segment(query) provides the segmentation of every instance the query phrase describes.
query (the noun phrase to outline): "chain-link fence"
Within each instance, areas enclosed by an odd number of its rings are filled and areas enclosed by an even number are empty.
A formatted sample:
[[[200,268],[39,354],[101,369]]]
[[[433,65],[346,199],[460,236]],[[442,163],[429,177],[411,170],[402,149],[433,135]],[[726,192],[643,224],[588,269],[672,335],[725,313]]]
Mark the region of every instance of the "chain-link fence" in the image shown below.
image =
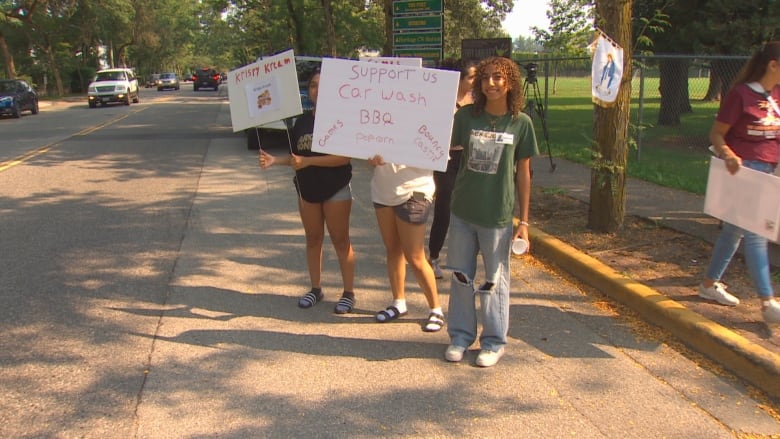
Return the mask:
[[[749,57],[743,56],[654,55],[633,57],[631,112],[632,138],[636,142],[635,157],[641,160],[642,148],[688,148],[694,150],[705,150],[709,144],[708,135],[720,104],[720,99],[727,91],[731,83]],[[517,60],[524,71],[525,76],[530,79],[533,71],[535,81],[527,92],[527,98],[534,107],[532,115],[542,110],[543,121],[567,123],[570,120],[556,121],[557,117],[570,118],[571,112],[556,112],[556,102],[568,102],[567,98],[590,98],[591,59],[587,57],[573,58],[544,58]],[[578,88],[565,87],[566,82],[577,81]]]

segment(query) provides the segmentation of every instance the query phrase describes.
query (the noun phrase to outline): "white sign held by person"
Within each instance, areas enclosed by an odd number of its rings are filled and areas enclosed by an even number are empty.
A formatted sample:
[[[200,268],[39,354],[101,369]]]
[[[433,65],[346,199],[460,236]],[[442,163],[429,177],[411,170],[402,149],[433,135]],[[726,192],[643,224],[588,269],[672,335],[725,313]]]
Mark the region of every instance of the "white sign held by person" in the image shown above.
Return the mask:
[[[327,58],[322,63],[312,147],[317,152],[366,159],[378,154],[387,162],[434,170],[445,171],[447,164],[459,76],[458,72],[399,65],[391,65]]]
[[[422,58],[416,57],[380,57],[363,56],[359,57],[359,61],[371,62],[381,64],[402,65],[418,67],[422,67]]]
[[[282,53],[264,58],[252,64],[228,72],[228,91],[232,126],[234,132],[276,121],[301,114],[302,110],[294,52],[290,50]]]
[[[780,239],[780,178],[774,175],[761,172],[742,166],[734,176],[729,173],[723,160],[713,157],[711,158],[703,212],[707,214],[757,234],[773,241]]]

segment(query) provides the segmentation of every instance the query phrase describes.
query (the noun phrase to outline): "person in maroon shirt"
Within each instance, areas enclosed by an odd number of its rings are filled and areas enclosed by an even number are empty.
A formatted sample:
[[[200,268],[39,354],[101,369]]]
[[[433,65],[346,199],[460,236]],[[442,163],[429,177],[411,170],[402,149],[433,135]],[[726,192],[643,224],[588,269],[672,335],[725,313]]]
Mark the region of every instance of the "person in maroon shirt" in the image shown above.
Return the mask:
[[[778,163],[780,130],[780,40],[767,43],[751,58],[735,80],[734,85],[723,100],[709,137],[714,151],[722,159],[730,174],[736,174],[742,166],[766,173],[773,173]],[[743,238],[745,262],[762,303],[762,315],[765,323],[780,323],[780,304],[775,300],[771,280],[766,238],[725,222],[713,249],[711,260],[704,279],[698,288],[700,297],[733,307],[740,303],[738,298],[726,291],[726,287],[720,280]]]

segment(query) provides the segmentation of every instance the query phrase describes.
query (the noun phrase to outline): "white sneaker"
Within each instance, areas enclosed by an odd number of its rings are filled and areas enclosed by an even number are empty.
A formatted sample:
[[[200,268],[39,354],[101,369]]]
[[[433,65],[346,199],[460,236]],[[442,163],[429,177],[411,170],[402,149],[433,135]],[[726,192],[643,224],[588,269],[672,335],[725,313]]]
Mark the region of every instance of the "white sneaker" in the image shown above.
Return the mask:
[[[769,304],[763,307],[762,308],[762,314],[763,318],[766,323],[780,323],[780,303],[774,300],[770,300]]]
[[[431,259],[429,262],[433,270],[434,275],[436,280],[437,279],[442,279],[443,277],[443,273],[439,265],[439,263],[438,259]]]
[[[498,363],[498,362],[504,354],[505,350],[503,346],[497,351],[493,351],[484,349],[480,351],[477,357],[476,361],[476,365],[482,367],[489,367],[493,366]]]
[[[445,359],[450,362],[460,362],[463,358],[466,348],[461,346],[455,345],[449,345],[445,352]]]
[[[699,296],[705,299],[712,300],[724,305],[731,306],[735,306],[740,303],[739,299],[727,292],[725,285],[719,282],[715,282],[711,287],[704,287],[701,283],[698,288],[698,292]]]

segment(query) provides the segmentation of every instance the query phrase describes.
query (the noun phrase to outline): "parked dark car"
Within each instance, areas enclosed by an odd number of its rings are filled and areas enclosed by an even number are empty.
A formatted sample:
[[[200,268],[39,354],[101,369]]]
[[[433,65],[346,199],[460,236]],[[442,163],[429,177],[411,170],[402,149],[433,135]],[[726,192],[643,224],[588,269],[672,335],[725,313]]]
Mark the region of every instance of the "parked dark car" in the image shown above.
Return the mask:
[[[179,79],[175,73],[161,73],[156,83],[157,90],[162,91],[165,89],[170,89],[179,90],[180,86]]]
[[[0,80],[0,115],[4,114],[8,114],[16,118],[20,118],[23,111],[30,111],[33,115],[38,114],[39,109],[38,96],[34,89],[25,80],[15,79],[10,80]]]
[[[209,88],[218,91],[220,82],[220,73],[210,68],[197,69],[193,77],[193,88],[195,92],[203,88]]]

